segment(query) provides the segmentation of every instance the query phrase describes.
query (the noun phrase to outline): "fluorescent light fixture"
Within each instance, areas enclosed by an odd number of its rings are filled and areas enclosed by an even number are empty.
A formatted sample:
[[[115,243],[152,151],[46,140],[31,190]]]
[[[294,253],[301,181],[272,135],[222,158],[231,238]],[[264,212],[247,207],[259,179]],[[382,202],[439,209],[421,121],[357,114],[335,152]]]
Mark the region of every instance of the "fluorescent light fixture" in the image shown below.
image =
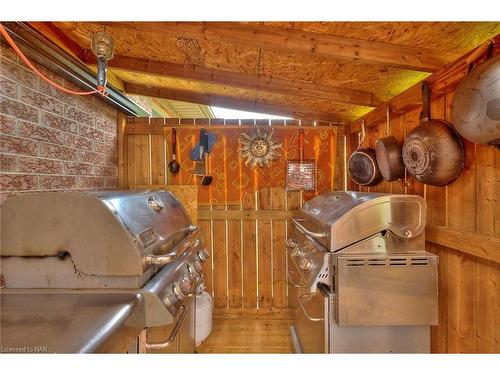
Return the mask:
[[[216,107],[211,107],[213,113],[216,118],[233,119],[292,119],[289,117],[279,116],[260,113],[251,112],[235,110],[231,109]]]

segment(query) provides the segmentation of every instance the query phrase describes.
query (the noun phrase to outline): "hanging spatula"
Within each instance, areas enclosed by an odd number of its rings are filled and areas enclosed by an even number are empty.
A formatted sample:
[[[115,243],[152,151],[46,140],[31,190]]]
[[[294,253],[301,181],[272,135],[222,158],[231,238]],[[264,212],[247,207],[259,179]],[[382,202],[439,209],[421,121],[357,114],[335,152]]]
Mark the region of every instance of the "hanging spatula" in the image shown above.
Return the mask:
[[[208,159],[209,151],[208,153],[209,148],[208,144],[209,140],[208,134],[205,134],[203,138],[203,143],[204,157],[203,155],[204,160],[204,164],[205,170],[204,168],[204,173],[201,177],[201,185],[210,185],[212,181],[212,177],[208,172]]]
[[[196,176],[200,176],[204,175],[206,170],[205,157],[205,129],[201,127],[200,131],[198,152],[198,156],[196,161],[195,162],[194,170],[193,174]]]

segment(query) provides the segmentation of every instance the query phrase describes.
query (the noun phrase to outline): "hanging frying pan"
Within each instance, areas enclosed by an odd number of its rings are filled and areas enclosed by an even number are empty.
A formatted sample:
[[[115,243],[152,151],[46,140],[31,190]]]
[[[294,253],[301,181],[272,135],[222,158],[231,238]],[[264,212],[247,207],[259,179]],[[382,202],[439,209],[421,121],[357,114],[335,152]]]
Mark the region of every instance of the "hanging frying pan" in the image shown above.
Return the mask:
[[[490,58],[475,68],[471,70],[469,74],[459,83],[453,97],[452,106],[452,114],[453,122],[457,131],[465,138],[475,143],[496,147],[500,149],[500,54],[495,57]],[[488,57],[490,57],[493,51],[493,43],[490,43],[488,50]]]
[[[393,181],[403,179],[405,174],[405,169],[401,153],[402,153],[402,147],[395,137],[390,135],[390,108],[387,104],[386,113],[387,118],[386,127],[386,136],[377,140],[375,144],[375,153],[378,167],[383,178],[388,181]]]
[[[362,135],[357,148],[350,156],[348,162],[348,171],[351,178],[357,184],[364,186],[373,186],[378,184],[382,180],[382,176],[377,165],[375,151],[371,148],[360,148],[361,145],[365,137],[365,127],[363,121],[362,126]]]
[[[427,82],[422,83],[423,107],[420,116],[420,125],[410,132],[404,143],[402,153],[404,164],[410,174],[423,183],[431,185],[444,186],[454,181],[460,174],[464,165],[464,149],[460,136],[455,130],[451,124],[443,120],[434,120],[430,118],[430,88]]]
[[[177,162],[176,157],[176,148],[177,142],[176,133],[176,129],[174,126],[172,129],[172,160],[169,162],[168,167],[169,171],[173,174],[177,174],[179,172],[180,168],[180,164]]]

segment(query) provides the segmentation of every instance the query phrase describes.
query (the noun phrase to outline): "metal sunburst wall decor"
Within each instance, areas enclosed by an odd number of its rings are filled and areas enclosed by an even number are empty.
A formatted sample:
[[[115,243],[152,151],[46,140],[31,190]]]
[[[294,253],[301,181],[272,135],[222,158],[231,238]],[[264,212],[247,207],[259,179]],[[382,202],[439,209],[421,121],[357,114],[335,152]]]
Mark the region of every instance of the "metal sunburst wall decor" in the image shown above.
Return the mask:
[[[266,166],[270,167],[271,162],[280,156],[279,149],[282,145],[278,138],[274,137],[274,129],[262,129],[258,128],[251,130],[250,134],[242,133],[240,136],[240,146],[238,150],[241,154],[242,157],[246,158],[245,165],[246,166],[250,165],[252,168],[258,165],[260,167]]]

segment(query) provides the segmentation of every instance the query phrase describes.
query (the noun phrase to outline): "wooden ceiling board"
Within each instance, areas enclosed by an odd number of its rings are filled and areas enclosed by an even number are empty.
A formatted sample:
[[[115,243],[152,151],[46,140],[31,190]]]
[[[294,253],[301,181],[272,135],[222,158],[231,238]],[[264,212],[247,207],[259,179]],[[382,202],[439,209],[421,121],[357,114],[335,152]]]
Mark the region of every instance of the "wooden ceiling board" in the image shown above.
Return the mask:
[[[319,66],[316,72],[316,83],[328,86],[335,86],[347,88],[356,88],[356,89],[370,92],[381,101],[385,101],[396,95],[430,75],[429,73],[383,67],[379,68],[372,66],[357,64],[349,64],[343,63],[339,64],[331,62],[325,62]]]
[[[208,68],[212,68],[253,74],[257,74],[257,69],[259,61],[259,56],[260,52],[258,48],[239,45],[229,45],[205,40],[199,42],[205,52],[203,65]]]
[[[183,30],[182,23],[167,23],[167,31],[161,32],[162,23],[144,23],[140,24],[119,23],[57,22],[53,24],[84,49],[89,49],[91,32],[104,29],[111,34],[114,40],[116,55],[180,64],[186,64],[223,71],[234,72],[295,82],[296,84],[307,83],[326,88],[362,91],[380,101],[386,101],[428,76],[428,72],[411,70],[408,65],[404,66],[373,61],[339,58],[298,48],[288,50],[276,45],[277,39],[272,39],[267,48],[246,35],[239,44],[225,34],[217,36],[216,31],[208,34],[199,33],[196,23],[186,23]],[[258,31],[259,24],[269,33],[275,30],[297,30],[299,34],[290,36],[298,40],[296,36],[319,35],[318,41],[327,36],[349,38],[366,46],[366,41],[377,43],[391,43],[388,48],[412,48],[426,50],[429,67],[437,62],[429,53],[435,50],[437,56],[441,53],[449,59],[458,54],[464,54],[486,40],[500,33],[500,23],[490,22],[284,22],[261,22],[257,23],[240,23],[245,27]],[[329,101],[329,95],[315,95],[298,90],[288,96],[286,90],[277,91],[238,87],[243,82],[218,84],[214,81],[199,81],[155,75],[150,73],[111,68],[110,72],[127,84],[182,90],[200,95],[219,95],[231,103],[239,98],[247,104],[253,101],[288,109],[295,113],[330,113],[343,121],[352,121],[370,111],[370,107]],[[220,25],[238,28],[238,23],[219,23]]]
[[[341,103],[354,104],[364,106],[375,107],[381,103],[371,92],[341,87],[314,84],[310,82],[285,80],[285,79],[265,76],[203,67],[185,64],[177,64],[169,62],[144,59],[118,55],[114,55],[113,59],[108,62],[108,67],[112,70],[117,69],[162,77],[168,77],[205,83],[210,83],[222,86],[227,86],[251,90],[253,89],[289,95],[296,95],[321,99],[325,99]],[[95,64],[95,58],[88,53],[82,52],[84,62],[88,64]]]
[[[345,122],[352,121],[371,110],[371,107],[367,107],[336,103],[331,101],[297,96],[279,94],[256,90],[247,90],[235,88],[178,79],[152,76],[142,73],[133,73],[128,71],[116,70],[112,70],[118,77],[126,82],[138,85],[142,85],[160,88],[180,90],[188,91],[194,94],[220,95],[251,102],[255,101],[271,105],[276,105],[282,107],[289,107],[302,110],[308,109],[314,112],[326,112],[331,113]]]
[[[428,74],[375,65],[368,65],[358,62],[347,62],[342,60],[326,59],[316,56],[309,56],[301,54],[262,50],[259,60],[256,50],[249,52],[239,46],[236,50],[220,43],[206,41],[199,43],[202,51],[203,66],[220,69],[257,74],[267,77],[278,77],[282,79],[322,84],[334,87],[366,90],[372,92],[377,99],[386,100],[406,89],[405,84],[411,85],[426,77]],[[179,63],[186,63],[192,61],[181,54],[170,53],[167,60],[161,50],[157,49],[151,52],[151,47],[156,47],[158,43],[151,43],[155,38],[155,34],[138,32],[124,33],[107,25],[106,29],[113,36],[116,49],[115,54],[135,57],[143,56],[143,52],[128,48],[122,48],[121,43],[132,44],[144,41],[144,52],[148,58]],[[81,23],[55,23],[71,35],[75,33],[79,36],[77,40],[82,48],[88,47],[90,41],[87,35],[94,31],[105,28],[100,25]],[[179,49],[179,43],[172,42],[177,38],[165,36],[163,40],[167,49]],[[205,51],[209,51],[208,58]],[[239,63],[242,58],[244,63]],[[135,33],[137,35],[130,39]]]
[[[367,113],[374,108],[338,103],[325,100],[314,100],[314,99],[288,95],[274,94],[260,91],[256,97],[258,101],[269,104],[276,103],[282,103],[283,106],[287,104],[291,107],[304,108],[308,108],[316,112],[332,113],[343,120],[343,121],[350,122]]]
[[[123,30],[110,27],[105,27],[99,24],[83,22],[55,22],[54,25],[64,31],[69,37],[77,42],[83,49],[90,49],[90,37],[93,32],[106,30],[112,37],[114,45],[114,52],[118,55],[122,55],[145,58],[158,59],[162,56],[167,55],[169,61],[180,63],[185,63],[186,56],[181,52],[177,46],[177,37],[173,36],[165,35],[146,34],[137,32],[130,32],[124,33]]]
[[[312,56],[301,56],[297,54],[287,54],[271,51],[264,51],[262,55],[260,73],[268,77],[278,76],[284,79],[297,80],[328,86],[359,90],[371,92],[378,99],[384,101],[399,93],[413,84],[427,77],[429,73],[405,70],[377,65],[368,65],[357,62],[349,62],[337,60],[327,60]]]
[[[436,50],[464,54],[500,32],[500,22],[262,22],[263,25],[283,28],[289,30],[298,30],[354,38],[364,40],[388,43],[415,47],[428,48]]]
[[[422,71],[436,71],[448,62],[460,57],[452,52],[440,51],[419,47],[408,46],[365,40],[349,37],[272,27],[262,23],[250,24],[244,24],[236,22],[128,22],[112,23],[100,22],[102,26],[121,28],[124,32],[133,33],[137,32],[158,35],[175,35],[179,37],[198,39],[198,42],[209,41],[230,45],[259,47],[268,50],[279,50],[296,52],[306,55],[318,55],[327,58],[341,58],[349,61],[358,60],[368,64],[375,63],[391,66]]]
[[[179,37],[174,35],[137,31],[133,30],[125,32],[122,28],[91,23],[71,22],[60,23],[56,21],[55,26],[62,29],[84,49],[90,49],[90,34],[99,30],[106,30],[113,38],[116,55],[144,58],[159,61],[166,61],[181,64],[193,64],[213,68],[256,74],[259,57],[259,48],[252,48],[239,45],[231,45],[208,41]]]
[[[280,29],[305,31],[369,41],[389,43],[404,46],[432,49],[453,53],[463,54],[500,32],[500,22],[312,22],[278,23],[260,22],[258,23],[246,23],[246,25],[256,25],[271,26]],[[80,22],[54,22],[55,26],[65,31],[71,38],[76,40],[83,48],[88,48],[90,44],[89,36],[91,32],[98,30],[106,30],[114,37],[118,54],[169,61],[180,63],[185,62],[185,55],[179,50],[177,36],[166,33],[144,31],[126,30],[111,23],[106,26],[101,24]],[[196,40],[201,48],[204,63],[212,67],[218,67],[230,70],[249,72],[255,72],[256,63],[259,57],[259,48],[240,45],[233,45],[205,39]],[[246,62],[234,62],[235,58]]]

